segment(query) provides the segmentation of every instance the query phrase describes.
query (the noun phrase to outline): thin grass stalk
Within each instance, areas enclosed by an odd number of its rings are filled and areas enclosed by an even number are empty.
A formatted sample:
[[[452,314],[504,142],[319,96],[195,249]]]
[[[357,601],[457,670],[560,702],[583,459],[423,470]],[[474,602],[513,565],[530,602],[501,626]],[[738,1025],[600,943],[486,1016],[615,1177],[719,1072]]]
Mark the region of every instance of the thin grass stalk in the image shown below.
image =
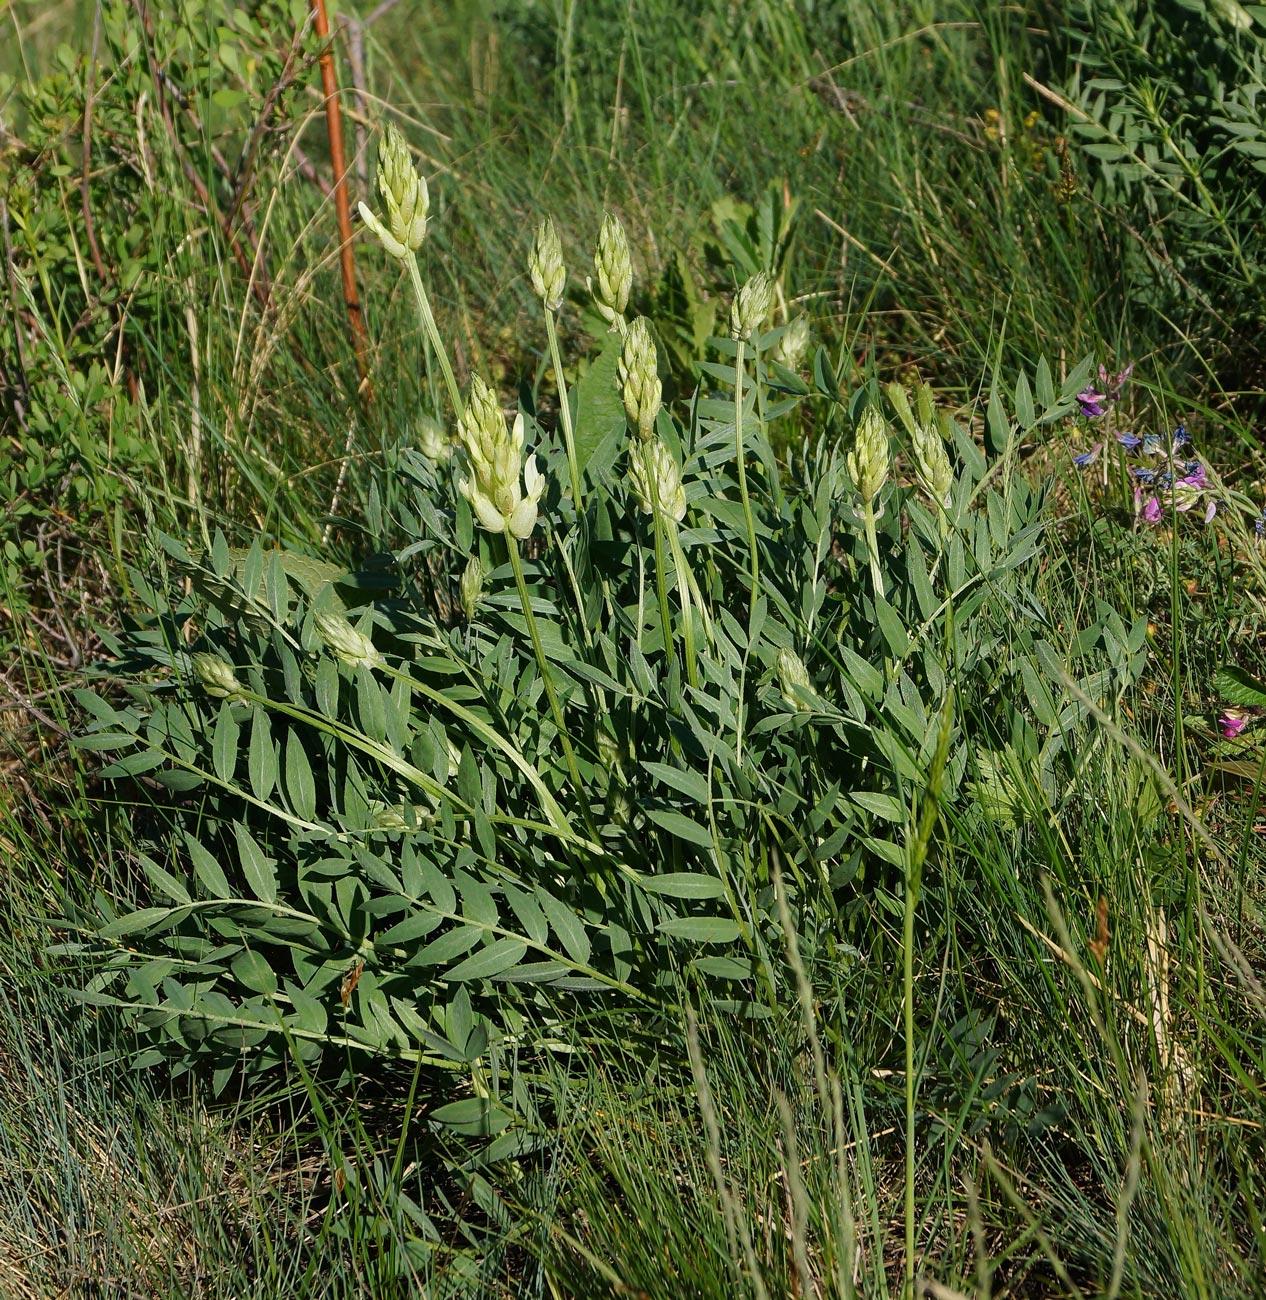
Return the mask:
[[[917,1096],[914,1037],[914,978],[913,967],[914,923],[921,887],[923,869],[938,819],[941,788],[948,756],[953,710],[953,694],[949,692],[942,706],[938,738],[923,794],[919,801],[914,837],[908,847],[903,903],[903,1026],[905,1042],[905,1296],[910,1300],[915,1292],[915,1115]]]
[[[734,1237],[738,1237],[757,1300],[770,1300],[756,1256],[748,1224],[726,1179],[721,1160],[722,1147],[719,1123],[700,1048],[697,1017],[693,1007],[687,1007],[687,1049],[706,1135],[706,1160],[720,1199],[724,1218],[732,1245]]]
[[[573,501],[578,515],[583,508],[580,472],[576,453],[573,424],[555,320],[555,314],[546,307],[546,328],[560,404],[560,415],[569,467]]]
[[[584,800],[584,789],[563,715],[544,652],[526,584],[516,537],[506,532],[507,548],[528,630],[555,724],[558,731],[570,777],[588,823],[590,819]]]
[[[442,342],[423,281],[415,254],[406,258],[410,271],[411,280],[420,316],[429,341],[436,355],[448,390],[455,414],[459,420],[463,416],[465,408],[447,352]]]

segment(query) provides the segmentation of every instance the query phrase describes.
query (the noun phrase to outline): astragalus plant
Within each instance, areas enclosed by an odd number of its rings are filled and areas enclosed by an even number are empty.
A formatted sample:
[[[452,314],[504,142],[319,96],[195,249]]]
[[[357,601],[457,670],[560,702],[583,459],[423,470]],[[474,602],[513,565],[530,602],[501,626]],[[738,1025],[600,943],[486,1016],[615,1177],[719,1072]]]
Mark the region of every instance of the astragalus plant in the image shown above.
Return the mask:
[[[959,708],[977,708],[1021,669],[998,664],[1004,639],[1035,678],[1062,652],[1027,584],[1042,536],[1044,495],[1015,475],[1019,442],[1074,409],[1089,363],[1055,386],[1045,365],[989,404],[994,443],[1007,449],[991,467],[970,434],[920,395],[917,416],[897,391],[898,435],[877,381],[843,394],[835,361],[822,349],[797,373],[808,335],[803,320],[775,318],[785,297],[761,271],[737,293],[730,334],[697,360],[692,387],[667,401],[654,320],[626,317],[634,271],[622,225],[609,216],[599,236],[592,295],[611,332],[595,360],[569,385],[562,361],[573,302],[558,229],[542,215],[527,269],[541,301],[561,406],[556,417],[514,404],[476,374],[460,386],[415,257],[427,230],[427,191],[398,132],[387,131],[380,156],[381,214],[363,210],[386,254],[405,265],[444,384],[407,423],[426,434],[401,460],[406,540],[385,573],[361,574],[257,540],[235,550],[221,534],[204,552],[163,536],[147,571],[133,574],[137,625],[115,641],[110,684],[81,698],[95,722],[82,743],[106,756],[103,774],[155,812],[136,824],[145,907],[102,898],[76,946],[97,961],[86,997],[122,1010],[135,1028],[138,1059],[211,1071],[216,1084],[285,1065],[366,1071],[376,1059],[405,1062],[426,1080],[429,1124],[458,1133],[483,1165],[530,1151],[544,1122],[520,1067],[616,1008],[677,1021],[685,988],[707,986],[712,1006],[755,1020],[776,1014],[787,998],[785,907],[809,968],[887,942],[873,899],[935,872],[934,827],[923,826],[919,864],[909,862],[911,819],[934,767],[942,805],[955,803],[970,754],[945,704],[952,677]],[[777,455],[809,429],[805,452]]]

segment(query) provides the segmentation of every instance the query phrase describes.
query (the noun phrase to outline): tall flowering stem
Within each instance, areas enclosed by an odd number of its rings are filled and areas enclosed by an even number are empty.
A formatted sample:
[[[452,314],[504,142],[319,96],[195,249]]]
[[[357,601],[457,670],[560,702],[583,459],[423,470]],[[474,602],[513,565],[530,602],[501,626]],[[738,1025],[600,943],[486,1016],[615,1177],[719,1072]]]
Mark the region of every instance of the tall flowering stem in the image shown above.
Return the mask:
[[[698,687],[697,659],[694,637],[692,602],[693,579],[685,561],[678,534],[678,525],[685,515],[686,499],[680,468],[668,447],[658,437],[646,442],[634,441],[629,454],[629,482],[642,510],[651,515],[654,532],[658,600],[667,656],[671,659],[674,652],[668,600],[668,577],[665,559],[665,541],[672,554],[682,609],[687,678],[692,687]]]
[[[379,138],[377,184],[385,215],[381,218],[364,202],[359,203],[359,212],[366,225],[377,237],[388,255],[408,265],[422,323],[438,359],[456,413],[460,418],[464,409],[447,352],[442,343],[417,262],[417,255],[428,231],[429,193],[425,179],[414,165],[405,139],[394,123],[388,123]]]
[[[506,532],[507,548],[530,638],[553,718],[558,731],[571,781],[578,798],[584,800],[584,791],[574,753],[543,648],[525,579],[517,540],[512,532]]]
[[[574,433],[556,327],[556,316],[562,306],[566,281],[566,271],[560,242],[552,218],[547,217],[537,228],[529,260],[529,273],[534,289],[544,305],[548,340],[560,399],[560,415],[568,459],[573,500],[578,513],[582,509],[581,482],[575,447]]]
[[[411,280],[420,316],[429,341],[438,361],[455,412],[460,418],[464,411],[461,394],[445,347],[441,339],[415,255],[410,255],[407,259],[411,276]]]
[[[943,702],[936,745],[913,827],[914,833],[907,844],[903,905],[903,1024],[905,1043],[905,1264],[906,1296],[915,1295],[915,1246],[916,1224],[915,1201],[915,1112],[916,1098],[913,949],[915,917],[920,894],[924,867],[938,821],[952,730],[954,701],[950,691]]]
[[[772,287],[765,273],[758,270],[738,291],[731,309],[731,335],[736,344],[735,375],[735,442],[740,494],[748,536],[750,565],[749,642],[759,595],[759,561],[757,537],[746,474],[743,422],[745,363],[745,345],[758,331],[768,313],[772,299]],[[740,685],[736,722],[736,756],[741,762],[743,743],[743,693]]]
[[[569,467],[573,501],[578,514],[583,509],[581,479],[575,446],[574,430],[557,331],[554,313],[546,310],[546,329],[557,386],[560,405],[560,415]]]

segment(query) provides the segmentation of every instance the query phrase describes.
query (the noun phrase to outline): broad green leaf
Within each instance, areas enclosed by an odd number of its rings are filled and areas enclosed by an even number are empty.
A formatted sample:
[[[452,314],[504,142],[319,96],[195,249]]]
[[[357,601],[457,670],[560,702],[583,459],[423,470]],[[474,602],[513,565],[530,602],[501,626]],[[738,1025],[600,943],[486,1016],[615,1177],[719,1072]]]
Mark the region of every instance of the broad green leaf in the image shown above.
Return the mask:
[[[275,785],[277,773],[277,764],[268,715],[262,707],[256,707],[253,712],[248,758],[248,773],[252,792],[259,801],[267,801]]]
[[[444,973],[443,978],[452,982],[460,982],[496,976],[516,965],[526,953],[527,945],[523,940],[510,937],[504,937],[474,953]]]
[[[425,937],[436,929],[442,922],[442,918],[430,912],[415,912],[376,937],[375,943],[382,948],[406,945]]]
[[[642,877],[641,885],[649,892],[680,899],[708,899],[723,896],[724,888],[722,882],[714,877],[695,873],[667,873],[659,875]]]
[[[191,835],[186,835],[185,841],[196,876],[208,890],[211,897],[218,899],[230,899],[235,896],[222,869],[206,848]]]
[[[483,931],[475,926],[465,926],[449,930],[422,948],[408,964],[427,965],[446,964],[468,952],[478,941]]]
[[[151,907],[131,912],[115,919],[99,929],[97,933],[104,938],[119,938],[148,930],[159,922],[166,920],[172,916],[172,909],[165,907]]]
[[[621,336],[616,332],[607,336],[600,355],[591,362],[575,388],[575,449],[579,471],[584,474],[598,446],[614,428],[623,428],[626,418],[617,382],[617,366],[622,346]]]
[[[1266,683],[1237,667],[1229,666],[1220,669],[1215,673],[1213,685],[1215,693],[1227,703],[1243,707],[1266,707]]]
[[[709,802],[709,791],[706,777],[700,773],[679,768],[659,762],[645,761],[641,764],[650,774],[670,787],[684,794],[694,802],[705,805]]]
[[[139,853],[137,857],[147,877],[156,889],[179,903],[189,903],[191,899],[185,885],[161,867],[147,855]]]
[[[587,965],[591,954],[591,944],[582,922],[570,907],[556,898],[539,885],[535,892],[539,903],[564,949],[577,965]]]
[[[285,762],[286,791],[295,814],[306,821],[313,821],[316,816],[316,790],[310,764],[299,732],[292,727],[287,736]]]
[[[247,828],[240,823],[233,826],[239,854],[239,859],[245,879],[256,898],[268,904],[277,900],[277,883],[274,861],[267,857]]]
[[[228,699],[221,703],[214,729],[213,740],[213,763],[217,776],[226,783],[232,783],[236,766],[240,735],[240,727],[234,717],[234,704]]]
[[[1036,422],[1036,414],[1031,389],[1026,375],[1022,371],[1017,381],[1015,393],[1015,406],[1018,422],[1021,430],[1029,430]]]
[[[242,985],[253,992],[265,994],[272,994],[277,991],[278,985],[276,976],[271,966],[261,953],[252,949],[247,949],[240,953],[230,964],[234,975]]]
[[[709,977],[731,980],[751,979],[753,975],[751,964],[731,957],[717,956],[695,958],[691,963],[692,968]]]
[[[730,918],[716,917],[683,917],[663,921],[656,927],[661,933],[692,942],[707,943],[732,943],[739,937],[740,929],[736,921]]]
[[[691,844],[710,849],[712,845],[711,833],[707,828],[682,814],[672,810],[647,809],[646,813],[651,820],[677,838]]]
[[[513,1121],[513,1117],[488,1098],[473,1097],[445,1104],[430,1113],[428,1118],[434,1123],[441,1125],[461,1135],[471,1137],[492,1136],[505,1130]]]
[[[896,823],[903,823],[906,819],[907,811],[901,801],[892,796],[876,792],[856,791],[850,794],[849,798],[859,806],[884,820]]]

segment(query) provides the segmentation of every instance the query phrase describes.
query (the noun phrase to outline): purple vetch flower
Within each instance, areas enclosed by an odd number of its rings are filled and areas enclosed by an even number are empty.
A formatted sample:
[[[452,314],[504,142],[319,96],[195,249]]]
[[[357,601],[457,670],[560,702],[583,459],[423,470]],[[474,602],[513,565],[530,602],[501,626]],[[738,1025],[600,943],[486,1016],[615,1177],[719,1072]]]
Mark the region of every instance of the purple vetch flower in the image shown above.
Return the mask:
[[[1254,526],[1256,543],[1260,544],[1266,540],[1266,507],[1263,507],[1256,520]]]
[[[1085,468],[1093,464],[1097,459],[1103,445],[1100,441],[1087,451],[1078,455],[1073,457],[1073,464],[1079,468]]]
[[[1076,399],[1080,405],[1083,416],[1090,419],[1098,418],[1105,414],[1107,407],[1118,400],[1125,383],[1133,369],[1133,362],[1117,373],[1109,373],[1102,363],[1098,367],[1098,389],[1092,384],[1088,385],[1078,394]]]
[[[1127,450],[1134,450],[1140,447],[1143,441],[1142,438],[1130,432],[1122,431],[1117,431],[1114,435],[1118,443]]]
[[[1114,401],[1118,399],[1126,381],[1133,371],[1134,363],[1130,363],[1121,371],[1110,375],[1102,363],[1098,367],[1099,382],[1109,400]]]
[[[1147,523],[1155,523],[1160,520],[1162,511],[1160,500],[1157,496],[1151,495],[1142,507],[1142,516]]]
[[[1107,408],[1107,396],[1089,385],[1076,395],[1076,399],[1080,405],[1082,415],[1089,419],[1099,418],[1104,414]]]
[[[1235,739],[1246,725],[1249,719],[1245,711],[1237,708],[1225,708],[1217,723],[1221,728],[1225,737],[1229,739]]]

